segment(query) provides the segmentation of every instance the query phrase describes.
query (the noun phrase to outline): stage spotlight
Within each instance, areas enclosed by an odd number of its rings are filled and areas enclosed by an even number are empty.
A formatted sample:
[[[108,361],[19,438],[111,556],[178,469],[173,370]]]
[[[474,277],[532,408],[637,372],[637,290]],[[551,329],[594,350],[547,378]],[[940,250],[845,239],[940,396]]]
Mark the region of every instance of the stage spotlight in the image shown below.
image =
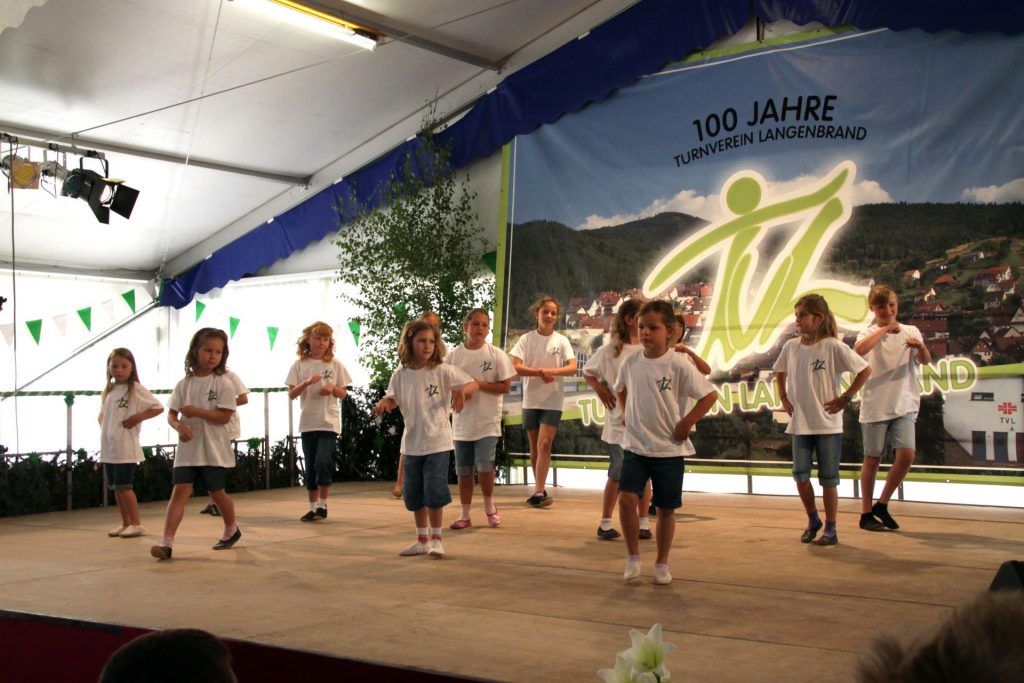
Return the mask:
[[[97,172],[81,168],[68,171],[63,184],[61,194],[69,197],[82,199],[88,203],[98,221],[105,224],[109,224],[109,215],[111,211],[129,219],[140,191],[123,184],[123,180],[102,177]],[[104,171],[107,172],[107,165],[104,159]]]

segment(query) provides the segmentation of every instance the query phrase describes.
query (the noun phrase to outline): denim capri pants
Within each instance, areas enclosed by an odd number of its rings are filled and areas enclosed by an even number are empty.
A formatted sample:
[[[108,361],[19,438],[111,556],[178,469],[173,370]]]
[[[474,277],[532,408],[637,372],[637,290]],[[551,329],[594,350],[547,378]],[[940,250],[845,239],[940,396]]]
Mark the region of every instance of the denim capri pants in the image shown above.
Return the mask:
[[[108,490],[129,490],[133,488],[133,479],[135,471],[137,468],[137,463],[104,463],[104,471],[107,481]]]
[[[452,499],[448,484],[448,474],[450,459],[450,451],[445,451],[424,455],[405,455],[404,468],[403,499],[407,510],[415,511],[424,507],[431,508],[441,508],[450,503]]]
[[[839,469],[841,451],[842,433],[835,434],[792,435],[793,465],[793,478],[799,483],[810,481],[813,454],[817,453],[818,471],[818,481],[821,486],[838,486],[840,482]]]
[[[305,484],[308,491],[316,490],[318,486],[329,486],[332,480],[333,468],[333,452],[337,434],[330,431],[312,431],[302,433],[301,438],[305,467]]]
[[[495,466],[497,436],[487,436],[474,441],[455,441],[456,471],[457,476],[472,476],[474,469],[478,472],[494,472]]]

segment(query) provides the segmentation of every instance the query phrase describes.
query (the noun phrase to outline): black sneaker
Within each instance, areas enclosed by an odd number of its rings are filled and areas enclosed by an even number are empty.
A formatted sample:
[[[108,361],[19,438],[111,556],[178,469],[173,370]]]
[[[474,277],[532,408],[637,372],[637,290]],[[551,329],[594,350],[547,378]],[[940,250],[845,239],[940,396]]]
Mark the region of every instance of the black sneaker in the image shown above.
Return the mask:
[[[241,535],[240,529],[236,528],[235,532],[229,539],[225,540],[222,539],[217,541],[213,548],[215,550],[229,549],[240,539]]]
[[[156,558],[161,560],[166,559],[170,559],[172,556],[172,548],[159,545],[155,545],[151,547],[151,555]]]
[[[612,540],[618,538],[621,534],[616,529],[612,528],[605,530],[599,526],[597,530],[597,538],[604,540]]]
[[[649,528],[645,529],[641,528],[639,531],[639,540],[650,540],[653,536],[652,532]]]
[[[328,516],[328,512],[326,507],[318,507],[315,512],[315,516],[320,519],[326,519]]]
[[[873,513],[862,513],[860,519],[859,525],[861,529],[875,532],[884,531],[886,527],[871,514]]]
[[[819,530],[822,530],[823,524],[820,519],[815,524],[808,527],[802,534],[800,539],[802,543],[811,543],[815,538]]]
[[[879,503],[875,503],[872,508],[872,514],[879,519],[886,528],[893,530],[899,529],[900,525],[896,521],[888,512],[887,505]]]
[[[307,522],[311,522],[316,521],[317,517],[316,512],[312,511],[307,511],[304,515],[300,517],[300,521]]]
[[[834,534],[824,534],[819,538],[812,542],[816,545],[823,546],[829,546],[838,544],[837,534],[833,533]]]
[[[200,514],[212,514],[212,509],[215,507],[213,503],[209,503],[209,504],[200,510]]]
[[[553,503],[553,499],[549,497],[545,491],[540,493],[536,493],[529,498],[527,502],[532,506],[536,508],[544,508],[548,507]]]

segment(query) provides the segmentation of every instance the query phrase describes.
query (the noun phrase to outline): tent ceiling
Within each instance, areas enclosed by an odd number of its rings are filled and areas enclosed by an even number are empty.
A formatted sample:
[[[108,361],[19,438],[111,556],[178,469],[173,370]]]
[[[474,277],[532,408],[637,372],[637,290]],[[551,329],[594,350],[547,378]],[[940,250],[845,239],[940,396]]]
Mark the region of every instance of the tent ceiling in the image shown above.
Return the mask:
[[[438,113],[453,111],[483,94],[504,77],[632,4],[631,0],[399,0],[319,1],[323,4],[387,29],[388,36],[373,53],[277,23],[228,0],[89,0],[6,0],[0,31],[0,133],[103,151],[110,163],[110,173],[142,191],[130,221],[113,215],[109,225],[98,224],[84,202],[30,190],[16,190],[0,202],[0,262],[11,264],[13,234],[18,266],[149,277],[166,265],[166,276],[179,272],[228,241],[401,142],[417,130],[429,102],[436,100]],[[41,161],[41,149],[21,147],[18,155]],[[306,186],[261,175],[307,179]],[[0,158],[11,152],[8,142],[0,144]],[[78,156],[68,156],[68,167],[78,167]],[[85,167],[101,171],[93,159]]]

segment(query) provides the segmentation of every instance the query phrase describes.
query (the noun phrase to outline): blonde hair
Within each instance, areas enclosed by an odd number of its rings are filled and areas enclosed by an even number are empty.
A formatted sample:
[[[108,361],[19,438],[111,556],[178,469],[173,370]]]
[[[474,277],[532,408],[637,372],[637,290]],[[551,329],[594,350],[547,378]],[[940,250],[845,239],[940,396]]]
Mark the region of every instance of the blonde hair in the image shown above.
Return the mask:
[[[823,296],[815,293],[811,293],[803,296],[795,303],[794,308],[801,307],[807,312],[813,315],[820,315],[823,319],[822,323],[814,340],[816,342],[824,338],[836,338],[838,335],[838,327],[834,316],[830,310],[827,302]]]
[[[529,309],[533,317],[536,317],[540,309],[547,303],[552,303],[556,306],[557,314],[560,318],[562,309],[558,300],[551,296],[543,295],[536,299],[531,305]]]
[[[639,312],[638,317],[650,314],[658,316],[666,327],[674,329],[677,324],[675,308],[667,301],[659,300],[653,300],[645,303],[641,308]]]
[[[895,291],[888,284],[877,284],[869,290],[868,302],[870,306],[884,306],[888,304],[891,298],[896,297]]]
[[[226,365],[229,353],[228,344],[228,335],[222,330],[215,328],[202,328],[195,333],[192,338],[184,361],[186,377],[195,375],[194,367],[198,364],[198,350],[204,340],[211,337],[223,340],[223,352],[218,366],[213,370],[213,374],[218,375],[223,375],[226,371]]]
[[[635,320],[644,303],[637,299],[631,299],[622,303],[617,312],[613,321],[611,330],[615,348],[614,357],[618,357],[621,353],[623,346],[630,338],[630,331],[626,321],[626,317],[633,317],[635,326]]]
[[[427,361],[428,367],[433,368],[442,362],[446,352],[446,348],[440,336],[440,332],[436,326],[424,320],[417,320],[407,323],[403,329],[398,348],[399,361],[403,367],[411,367],[414,358],[413,341],[418,334],[425,330],[431,330],[435,338],[435,345],[433,353]]]
[[[490,317],[489,313],[486,309],[479,307],[470,309],[465,315],[462,324],[464,330],[470,323],[475,315],[483,315],[488,321],[488,325],[490,322]]]
[[[132,352],[128,348],[119,347],[112,350],[108,356],[106,366],[106,383],[101,394],[101,401],[106,398],[110,390],[115,383],[110,371],[110,362],[116,357],[121,358],[130,362],[132,367],[131,372],[126,382],[127,386],[126,397],[130,394],[135,383],[139,381],[137,366]]]
[[[308,358],[311,354],[309,343],[309,338],[316,335],[329,337],[329,345],[323,357],[324,361],[329,362],[334,359],[335,347],[335,341],[333,337],[333,328],[329,325],[321,321],[317,321],[303,329],[302,334],[297,340],[297,356],[301,358]]]

